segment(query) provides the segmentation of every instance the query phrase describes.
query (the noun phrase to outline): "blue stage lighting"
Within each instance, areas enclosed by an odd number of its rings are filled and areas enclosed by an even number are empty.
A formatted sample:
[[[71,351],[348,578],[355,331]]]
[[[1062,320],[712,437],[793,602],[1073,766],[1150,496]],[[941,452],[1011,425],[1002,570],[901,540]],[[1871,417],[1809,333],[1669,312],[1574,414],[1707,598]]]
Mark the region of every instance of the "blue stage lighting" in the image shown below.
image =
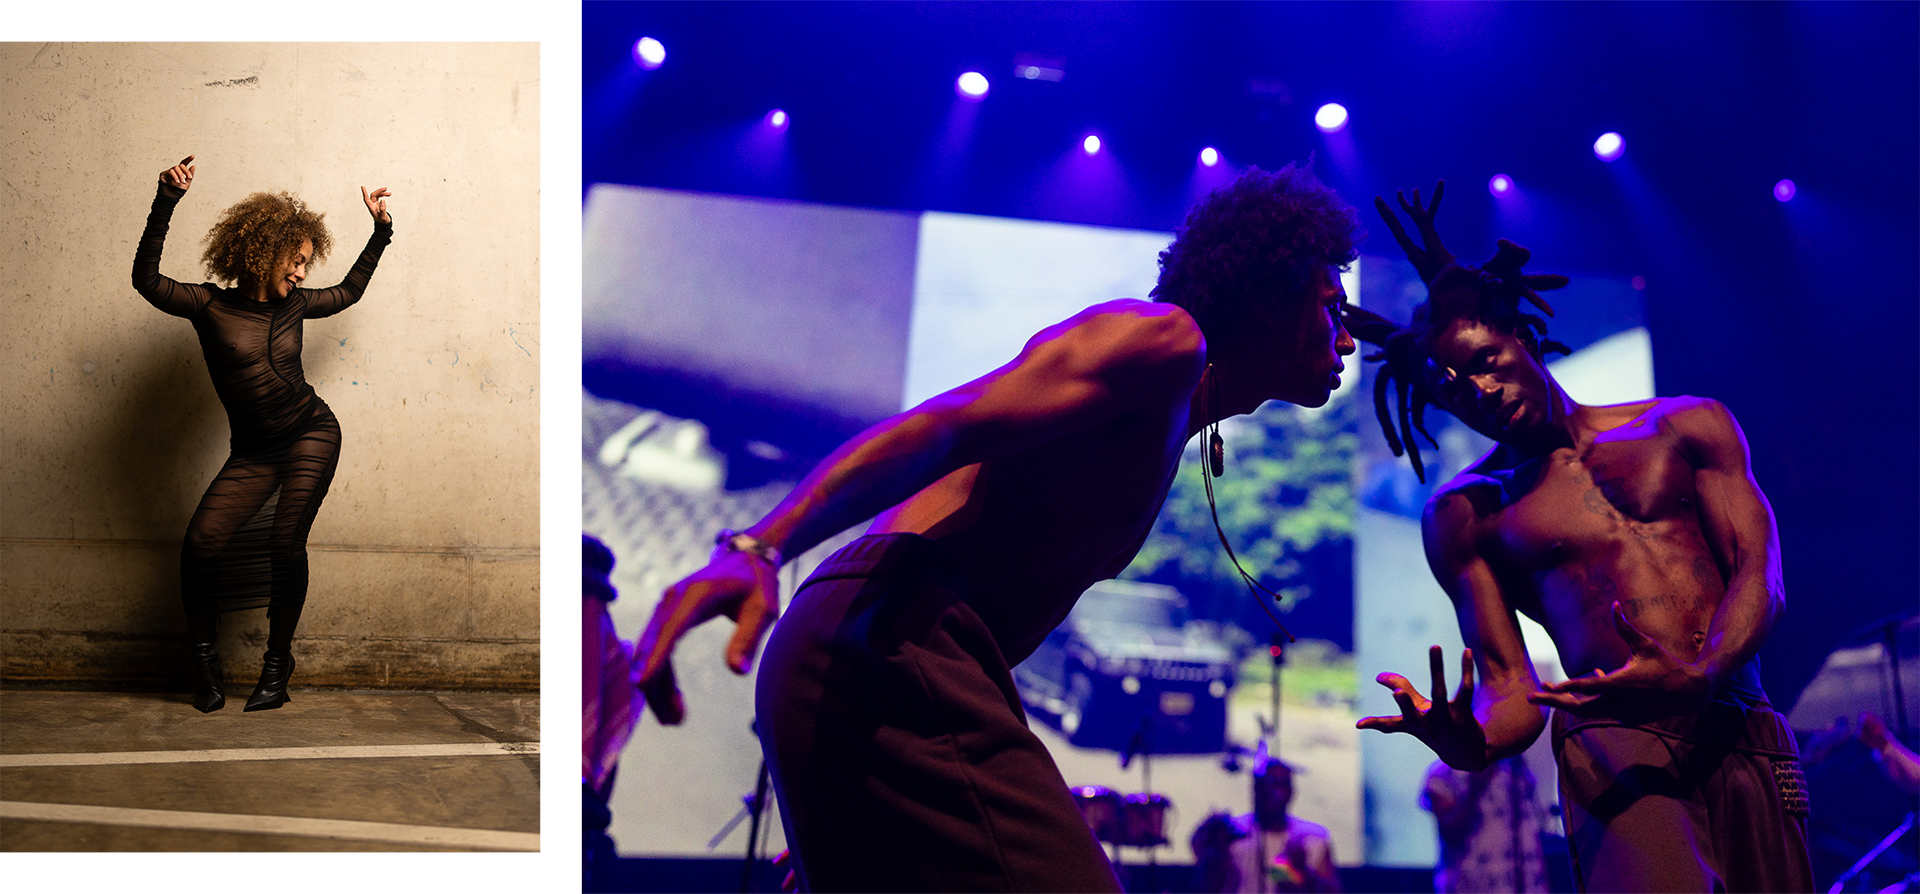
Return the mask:
[[[1096,155],[1101,149],[1101,139],[1096,135],[1088,135],[1083,141],[1082,145],[1084,152],[1088,155]]]
[[[956,91],[961,97],[976,101],[984,97],[989,89],[989,82],[983,74],[975,71],[969,71],[959,76],[956,82]]]
[[[1324,133],[1335,133],[1344,129],[1348,122],[1349,117],[1348,110],[1342,105],[1338,103],[1327,103],[1319,108],[1314,117],[1316,127]]]
[[[650,37],[642,37],[634,44],[633,53],[640,66],[649,70],[658,69],[664,63],[666,52],[663,44],[657,39]]]
[[[1785,203],[1793,199],[1797,192],[1797,187],[1791,179],[1781,179],[1773,186],[1773,194],[1777,201]]]
[[[1511,177],[1505,174],[1496,174],[1489,180],[1489,191],[1496,196],[1505,196],[1511,193],[1514,187],[1514,183]]]
[[[1216,166],[1220,160],[1219,152],[1214,147],[1206,147],[1200,152],[1199,159],[1202,164],[1208,167]]]
[[[1607,132],[1598,137],[1593,145],[1593,150],[1596,157],[1604,162],[1611,162],[1621,157],[1624,152],[1624,141],[1621,135],[1615,132]]]
[[[765,121],[770,128],[776,131],[784,131],[787,127],[789,123],[789,116],[784,110],[778,109],[774,109],[767,114]]]

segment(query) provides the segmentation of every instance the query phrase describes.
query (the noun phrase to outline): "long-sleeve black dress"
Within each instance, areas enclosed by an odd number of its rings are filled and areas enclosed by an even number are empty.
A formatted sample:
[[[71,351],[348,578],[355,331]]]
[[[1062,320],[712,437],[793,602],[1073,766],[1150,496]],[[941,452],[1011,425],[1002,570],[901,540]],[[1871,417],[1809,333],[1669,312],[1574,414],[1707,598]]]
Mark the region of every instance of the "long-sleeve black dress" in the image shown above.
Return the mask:
[[[300,360],[304,319],[331,316],[359,300],[391,235],[391,224],[376,222],[374,232],[344,282],[327,289],[293,288],[285,298],[257,302],[213,283],[184,284],[160,274],[158,268],[172,210],[185,191],[161,183],[135,256],[131,279],[138,293],[158,309],[193,322],[218,397],[227,411],[231,432],[231,454],[206,492],[191,519],[182,550],[182,596],[188,615],[276,606],[295,609],[304,603],[308,586],[307,537],[337,467],[342,434],[336,417],[305,380]]]

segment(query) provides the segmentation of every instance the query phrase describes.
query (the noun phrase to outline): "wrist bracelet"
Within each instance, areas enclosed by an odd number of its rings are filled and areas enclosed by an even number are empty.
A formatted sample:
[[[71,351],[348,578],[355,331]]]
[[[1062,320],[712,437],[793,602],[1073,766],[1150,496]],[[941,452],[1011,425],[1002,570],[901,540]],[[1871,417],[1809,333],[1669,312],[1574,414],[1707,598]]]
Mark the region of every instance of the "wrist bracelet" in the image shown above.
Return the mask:
[[[780,551],[774,546],[748,534],[729,529],[722,529],[715,537],[716,548],[736,552],[747,553],[767,562],[777,569],[782,565],[782,557]]]

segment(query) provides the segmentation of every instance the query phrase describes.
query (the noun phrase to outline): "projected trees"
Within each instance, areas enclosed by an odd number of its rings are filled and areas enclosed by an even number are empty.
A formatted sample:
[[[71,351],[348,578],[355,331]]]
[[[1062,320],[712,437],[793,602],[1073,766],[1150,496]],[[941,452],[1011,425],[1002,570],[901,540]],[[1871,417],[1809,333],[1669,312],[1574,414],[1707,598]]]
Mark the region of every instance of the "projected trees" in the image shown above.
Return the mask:
[[[1220,524],[1247,569],[1282,597],[1281,610],[1290,613],[1312,596],[1348,601],[1351,592],[1318,593],[1333,586],[1351,587],[1350,551],[1355,509],[1352,469],[1363,402],[1343,393],[1318,412],[1273,401],[1253,415],[1230,420],[1221,427],[1229,455],[1225,476],[1213,481]],[[1217,539],[1201,478],[1200,438],[1193,441],[1154,529],[1124,577],[1173,584],[1188,596],[1195,618],[1231,622],[1254,632],[1270,626],[1250,598]],[[1300,636],[1350,641],[1350,630],[1302,629]]]

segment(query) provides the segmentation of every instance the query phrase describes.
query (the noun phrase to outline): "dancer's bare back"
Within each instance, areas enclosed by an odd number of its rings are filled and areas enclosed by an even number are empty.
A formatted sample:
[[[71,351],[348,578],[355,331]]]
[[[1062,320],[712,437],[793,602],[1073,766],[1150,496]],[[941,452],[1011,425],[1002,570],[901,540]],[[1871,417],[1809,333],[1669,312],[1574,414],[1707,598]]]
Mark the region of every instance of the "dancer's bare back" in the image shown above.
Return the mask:
[[[1171,483],[1184,444],[1191,435],[1189,404],[1206,363],[1206,344],[1190,315],[1169,304],[1124,299],[1097,305],[1036,334],[1012,363],[871,427],[828,457],[770,514],[746,533],[793,556],[877,514],[872,532],[916,532],[943,543],[966,568],[976,591],[991,594],[1016,621],[1002,645],[1010,661],[1018,661],[1063,617],[1084,587],[1123,568],[1142,544]],[[688,629],[721,614],[738,624],[725,658],[736,672],[745,673],[779,606],[773,565],[749,553],[723,550],[704,568],[668,589],[638,642],[643,663],[638,681],[656,715],[670,724],[685,715],[669,661],[672,647]]]

